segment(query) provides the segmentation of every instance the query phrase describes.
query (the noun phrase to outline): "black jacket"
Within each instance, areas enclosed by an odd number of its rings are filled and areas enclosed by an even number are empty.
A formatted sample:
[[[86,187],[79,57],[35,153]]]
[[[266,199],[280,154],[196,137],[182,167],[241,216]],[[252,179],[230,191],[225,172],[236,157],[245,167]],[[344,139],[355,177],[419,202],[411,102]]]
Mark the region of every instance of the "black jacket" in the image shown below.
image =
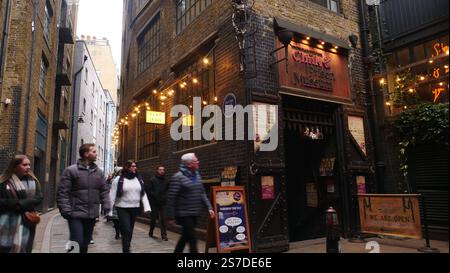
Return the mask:
[[[167,202],[167,194],[169,186],[168,182],[166,182],[164,177],[161,177],[156,175],[151,179],[147,182],[144,183],[145,190],[148,198],[149,198],[150,204],[152,207],[157,206],[165,206]]]
[[[62,174],[57,193],[57,202],[61,215],[65,218],[94,219],[99,216],[100,203],[102,206],[102,210],[106,213],[110,211],[111,207],[109,196],[109,190],[102,170],[101,170],[93,163],[88,169],[79,162],[78,164],[70,166]]]

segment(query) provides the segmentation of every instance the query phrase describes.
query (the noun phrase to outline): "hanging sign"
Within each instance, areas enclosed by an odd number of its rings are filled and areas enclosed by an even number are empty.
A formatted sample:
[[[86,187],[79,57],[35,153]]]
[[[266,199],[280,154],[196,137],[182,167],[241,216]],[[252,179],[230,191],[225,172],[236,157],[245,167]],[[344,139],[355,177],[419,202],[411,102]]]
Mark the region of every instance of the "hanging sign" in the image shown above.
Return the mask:
[[[151,124],[157,124],[164,125],[165,123],[165,112],[147,111],[146,112],[146,123]]]
[[[221,174],[221,186],[236,186],[237,179],[238,173],[238,167],[236,166],[233,166],[229,167],[225,167],[223,172]]]
[[[419,239],[422,239],[422,229],[419,205],[419,195],[387,195],[375,194],[371,195],[367,194],[358,194],[359,204],[361,227],[361,231],[365,233],[395,236]]]
[[[251,246],[250,231],[247,208],[246,204],[245,191],[244,187],[212,187],[212,198],[216,215],[214,223],[210,220],[208,231],[208,239],[206,245],[206,251],[211,247],[213,234],[215,234],[216,245],[218,253],[227,253],[239,251],[246,251],[251,252]]]

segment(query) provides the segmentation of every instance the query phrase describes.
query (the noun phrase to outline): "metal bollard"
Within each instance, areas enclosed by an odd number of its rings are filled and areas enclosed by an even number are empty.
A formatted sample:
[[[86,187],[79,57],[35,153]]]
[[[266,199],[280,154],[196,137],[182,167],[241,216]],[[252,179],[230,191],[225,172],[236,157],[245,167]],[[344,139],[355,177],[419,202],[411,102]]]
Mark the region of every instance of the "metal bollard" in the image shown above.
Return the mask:
[[[327,210],[326,214],[327,236],[326,247],[327,253],[341,253],[340,242],[339,222],[338,217],[336,210],[332,207],[331,207]]]

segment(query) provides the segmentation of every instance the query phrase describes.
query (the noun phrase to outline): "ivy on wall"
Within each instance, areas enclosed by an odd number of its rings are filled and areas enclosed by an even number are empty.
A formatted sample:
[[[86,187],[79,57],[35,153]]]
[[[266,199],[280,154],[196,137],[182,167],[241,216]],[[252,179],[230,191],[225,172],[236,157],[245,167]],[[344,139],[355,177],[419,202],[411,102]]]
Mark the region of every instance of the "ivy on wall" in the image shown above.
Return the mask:
[[[423,104],[419,104],[413,108],[403,112],[398,115],[394,122],[395,133],[399,146],[400,170],[403,175],[403,180],[399,186],[409,192],[412,192],[408,182],[409,165],[408,164],[408,152],[417,145],[426,144],[435,144],[442,145],[448,148],[449,146],[449,104],[441,104],[425,103]]]

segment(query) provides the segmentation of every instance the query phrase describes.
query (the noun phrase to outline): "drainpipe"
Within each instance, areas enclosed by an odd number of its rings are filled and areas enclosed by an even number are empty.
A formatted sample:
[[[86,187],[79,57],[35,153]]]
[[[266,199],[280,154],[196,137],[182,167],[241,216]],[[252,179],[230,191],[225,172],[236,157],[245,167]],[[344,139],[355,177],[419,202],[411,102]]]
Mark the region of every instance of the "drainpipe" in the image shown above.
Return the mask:
[[[386,164],[383,159],[383,144],[381,140],[380,128],[379,125],[377,107],[377,95],[375,92],[373,81],[373,69],[365,69],[365,78],[369,80],[366,83],[366,87],[369,91],[370,95],[369,96],[370,101],[369,104],[372,117],[372,130],[374,138],[375,146],[374,150],[375,154],[376,179],[377,193],[384,193],[384,187],[385,179],[384,175],[386,166]],[[369,42],[369,29],[367,24],[366,7],[365,0],[359,0],[360,15],[361,41],[363,55],[363,59],[367,61],[370,59],[368,40]]]
[[[8,40],[8,35],[10,19],[11,9],[11,5],[10,1],[12,0],[7,0],[6,2],[5,15],[3,26],[3,32],[2,30],[3,35],[2,40],[0,51],[0,81],[2,81],[3,80],[4,68],[6,57],[6,52]]]
[[[22,153],[26,155],[27,141],[27,135],[29,124],[29,118],[31,94],[32,71],[34,59],[34,53],[36,41],[36,29],[37,10],[38,0],[33,0],[33,6],[32,29],[32,41],[29,56],[28,80],[27,87],[26,107],[25,110],[25,123],[23,129],[23,131]]]
[[[80,69],[74,74],[73,85],[72,97],[71,122],[70,142],[69,159],[70,157],[70,165],[74,164],[76,162],[72,162],[72,159],[74,147],[73,147],[75,135],[74,129],[75,125],[75,120],[73,119],[77,118],[74,116],[75,110],[76,105],[75,104],[76,84],[78,75],[83,71],[84,67],[85,64],[88,59],[88,58],[85,54],[83,61],[83,63]]]

